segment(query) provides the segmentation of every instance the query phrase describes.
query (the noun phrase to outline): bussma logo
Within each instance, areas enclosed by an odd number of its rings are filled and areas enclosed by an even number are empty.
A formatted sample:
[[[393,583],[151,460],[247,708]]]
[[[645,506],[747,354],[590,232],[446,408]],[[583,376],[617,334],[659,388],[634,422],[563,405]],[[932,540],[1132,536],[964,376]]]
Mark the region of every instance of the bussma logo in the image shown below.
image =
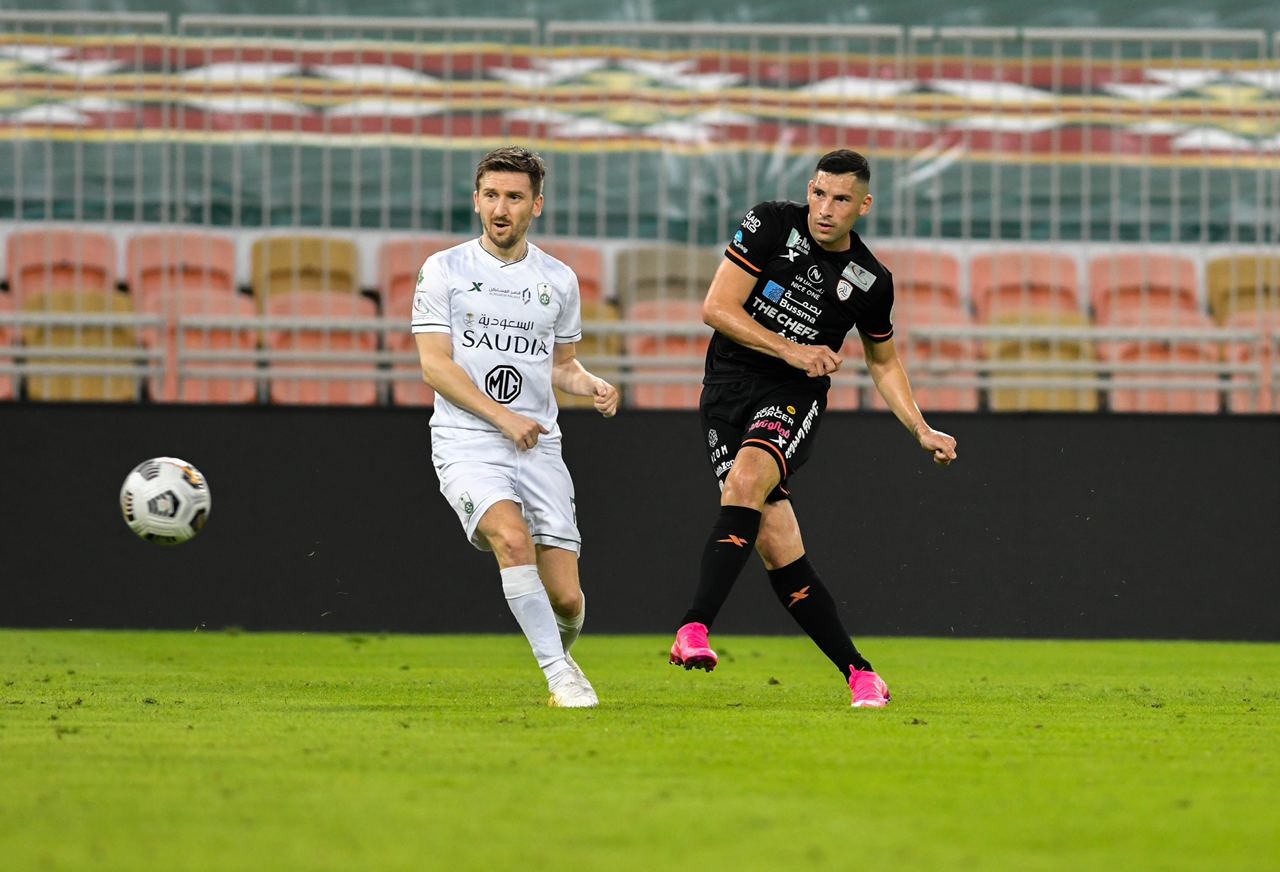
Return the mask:
[[[523,379],[518,370],[508,365],[500,365],[491,370],[485,377],[485,390],[490,397],[501,404],[508,404],[515,400],[521,393]]]

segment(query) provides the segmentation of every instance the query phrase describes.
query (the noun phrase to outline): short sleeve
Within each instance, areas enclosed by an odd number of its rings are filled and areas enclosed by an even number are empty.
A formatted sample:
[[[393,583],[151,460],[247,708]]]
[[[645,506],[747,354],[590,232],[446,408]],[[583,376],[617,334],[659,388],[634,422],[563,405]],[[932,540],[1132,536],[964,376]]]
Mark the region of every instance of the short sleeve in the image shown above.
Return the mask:
[[[570,272],[565,297],[555,324],[555,343],[560,344],[575,343],[581,341],[582,335],[580,288],[576,275]]]
[[[747,212],[725,251],[725,257],[753,276],[761,275],[765,265],[779,246],[782,228],[781,214],[776,203],[764,201]]]
[[[857,325],[859,332],[873,342],[883,342],[893,337],[893,327],[891,319],[894,292],[891,274],[885,269],[883,282],[877,283],[880,287],[867,310],[859,316]]]
[[[428,258],[420,269],[412,303],[412,314],[411,329],[412,333],[451,333],[449,290],[447,278],[440,259],[433,256]]]

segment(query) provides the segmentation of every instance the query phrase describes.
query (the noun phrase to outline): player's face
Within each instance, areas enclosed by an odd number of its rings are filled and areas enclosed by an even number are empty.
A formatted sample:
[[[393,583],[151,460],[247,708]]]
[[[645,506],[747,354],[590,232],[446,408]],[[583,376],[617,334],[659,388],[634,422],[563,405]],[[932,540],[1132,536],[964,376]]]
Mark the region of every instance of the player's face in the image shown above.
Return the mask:
[[[544,197],[533,195],[531,178],[526,174],[519,172],[490,172],[481,176],[474,197],[476,211],[480,216],[485,238],[497,251],[515,253],[523,242],[533,218],[541,214]]]
[[[825,250],[842,251],[849,247],[849,234],[858,219],[870,210],[873,201],[866,183],[859,181],[853,173],[833,174],[820,170],[809,183],[807,191],[808,213],[808,230],[813,237]]]

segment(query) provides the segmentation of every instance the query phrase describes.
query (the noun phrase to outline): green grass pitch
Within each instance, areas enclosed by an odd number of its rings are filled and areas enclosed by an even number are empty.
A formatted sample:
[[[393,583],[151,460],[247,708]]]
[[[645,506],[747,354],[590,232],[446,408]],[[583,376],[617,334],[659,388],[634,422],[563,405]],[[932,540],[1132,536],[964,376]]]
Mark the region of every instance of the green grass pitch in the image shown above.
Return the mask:
[[[574,652],[599,691],[603,706],[594,712],[547,709],[544,684],[521,638],[514,636],[379,636],[0,630],[0,867],[7,869],[191,869],[778,870],[785,869],[1032,870],[1277,869],[1280,857],[1280,645],[868,638],[861,645],[890,684],[895,700],[885,711],[852,710],[838,676],[805,639],[718,636],[722,666],[710,676],[665,665],[666,637],[584,637]]]

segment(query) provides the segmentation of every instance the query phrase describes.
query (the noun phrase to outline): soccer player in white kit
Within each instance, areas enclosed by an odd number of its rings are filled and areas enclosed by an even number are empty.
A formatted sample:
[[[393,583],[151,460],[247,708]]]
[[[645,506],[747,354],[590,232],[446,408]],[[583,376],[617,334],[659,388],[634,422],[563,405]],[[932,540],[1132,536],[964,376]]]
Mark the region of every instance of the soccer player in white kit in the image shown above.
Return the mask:
[[[572,480],[563,461],[553,386],[569,394],[594,397],[594,408],[607,418],[615,415],[620,397],[614,386],[588,372],[576,358],[575,344],[581,337],[581,310],[578,281],[571,269],[526,240],[528,229],[543,207],[544,161],[526,148],[511,146],[494,150],[480,160],[476,170],[474,201],[484,231],[480,237],[430,256],[420,271],[413,303],[412,322],[424,379],[437,393],[431,424],[433,461],[443,495],[454,508],[472,545],[496,555],[506,599],[548,681],[551,706],[581,708],[597,706],[596,692],[568,652],[584,624],[585,607],[577,566],[580,547]]]

